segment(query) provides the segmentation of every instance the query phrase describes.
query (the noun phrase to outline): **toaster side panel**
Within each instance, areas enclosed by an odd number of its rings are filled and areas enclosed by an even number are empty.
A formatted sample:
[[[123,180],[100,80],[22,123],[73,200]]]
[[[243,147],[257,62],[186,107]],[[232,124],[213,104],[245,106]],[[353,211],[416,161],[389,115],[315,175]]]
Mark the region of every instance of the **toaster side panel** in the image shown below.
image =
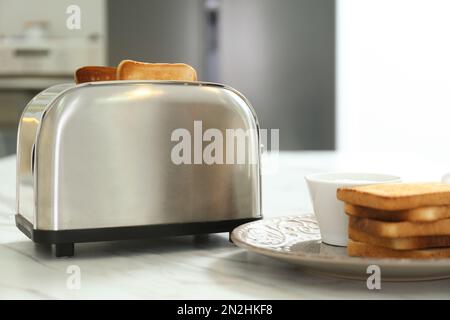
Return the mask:
[[[217,221],[260,217],[260,180],[258,123],[248,102],[237,93],[221,86],[192,84],[117,82],[113,84],[94,84],[70,90],[56,100],[45,116],[40,129],[37,151],[36,169],[38,188],[38,228],[45,230],[59,230]],[[252,154],[256,161],[251,162],[248,155],[244,163],[219,164],[206,164],[202,157],[194,159],[200,149],[201,156],[211,141],[203,141],[204,133],[210,128],[222,133],[225,140],[227,130],[241,130],[246,133],[246,155]],[[176,163],[173,158],[173,150],[181,141],[173,141],[174,132],[190,133],[191,163]],[[224,160],[227,155],[226,144],[224,140],[222,151]]]
[[[36,226],[36,215],[35,198],[36,194],[34,168],[34,155],[36,139],[43,114],[49,105],[63,92],[74,86],[73,84],[63,84],[48,88],[40,93],[32,99],[24,109],[19,124],[17,144],[16,190],[16,212],[29,221],[32,225]]]

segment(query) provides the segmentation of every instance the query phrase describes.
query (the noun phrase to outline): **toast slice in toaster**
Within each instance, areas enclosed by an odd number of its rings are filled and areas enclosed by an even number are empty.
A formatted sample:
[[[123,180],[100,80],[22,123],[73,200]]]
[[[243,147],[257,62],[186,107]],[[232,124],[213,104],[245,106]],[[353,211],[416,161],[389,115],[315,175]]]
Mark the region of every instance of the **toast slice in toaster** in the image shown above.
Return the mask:
[[[389,238],[383,237],[379,237],[373,236],[367,233],[349,227],[349,238],[352,240],[368,244],[396,250],[405,250],[422,249],[429,248],[450,247],[450,236],[436,236],[414,237]]]
[[[128,60],[123,60],[118,66],[116,76],[118,80],[167,80],[190,81],[196,81],[197,77],[196,70],[192,67],[186,64],[180,63],[173,64],[163,63],[147,63]]]
[[[385,258],[400,258],[423,259],[433,259],[450,258],[450,248],[437,248],[429,249],[407,250],[396,250],[373,245],[353,240],[349,240],[348,245],[347,251],[349,256],[362,257]]]
[[[421,207],[432,206],[450,205],[450,184],[444,183],[401,183],[399,184],[387,184],[369,185],[346,188],[339,188],[337,192],[338,199],[351,204],[382,210],[387,210],[391,211],[412,209]]]
[[[407,221],[397,222],[389,222],[349,216],[349,228],[363,232],[373,236],[391,238],[434,236],[443,236],[447,235],[450,236],[450,219],[445,219],[429,222],[411,222]]]
[[[117,70],[115,67],[99,66],[86,66],[80,68],[76,70],[74,76],[76,84],[88,82],[99,81],[109,81],[116,80],[116,74]]]
[[[450,218],[450,206],[445,205],[441,206],[430,206],[404,210],[390,211],[376,209],[345,203],[344,210],[348,215],[358,217],[386,221],[401,221],[422,222],[433,221]]]

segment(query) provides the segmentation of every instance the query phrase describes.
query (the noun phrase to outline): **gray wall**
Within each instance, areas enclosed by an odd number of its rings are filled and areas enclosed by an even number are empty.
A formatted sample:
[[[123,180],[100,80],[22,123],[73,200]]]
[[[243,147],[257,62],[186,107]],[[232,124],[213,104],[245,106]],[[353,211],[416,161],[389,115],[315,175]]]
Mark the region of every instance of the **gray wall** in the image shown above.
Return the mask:
[[[334,0],[221,0],[219,23],[219,74],[222,81],[235,87],[250,99],[258,114],[262,128],[280,128],[280,149],[333,149],[335,145],[335,115],[334,100],[335,15]]]
[[[109,0],[107,4],[108,12],[109,56],[109,63],[114,66],[123,59],[131,59],[152,62],[182,62],[190,64],[195,67],[201,78],[203,66],[203,31],[204,21],[202,0],[135,0],[131,1],[115,0]]]
[[[199,79],[218,81],[231,85],[246,95],[255,107],[263,128],[280,128],[280,149],[334,149],[335,143],[334,78],[335,33],[334,0],[220,0],[219,16],[217,70],[204,70],[212,67],[205,50],[206,46],[205,11],[202,0],[136,0],[132,1],[108,0],[109,63],[113,65],[126,58],[157,62],[185,62],[193,65],[199,72]],[[211,79],[206,79],[212,75],[218,75]]]

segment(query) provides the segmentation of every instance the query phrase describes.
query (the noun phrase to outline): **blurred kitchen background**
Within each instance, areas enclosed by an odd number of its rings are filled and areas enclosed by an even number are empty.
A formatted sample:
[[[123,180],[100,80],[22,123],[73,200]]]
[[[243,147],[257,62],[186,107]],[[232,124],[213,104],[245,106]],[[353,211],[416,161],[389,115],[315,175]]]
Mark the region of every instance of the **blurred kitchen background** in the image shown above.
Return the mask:
[[[82,65],[115,65],[124,58],[153,62],[186,62],[197,68],[200,80],[225,83],[234,87],[248,97],[256,109],[262,128],[280,128],[280,149],[285,150],[316,150],[377,151],[440,150],[450,145],[448,126],[450,115],[450,1],[446,0],[149,0],[125,1],[121,0],[0,0],[0,156],[15,153],[17,123],[24,105],[39,91],[54,84],[72,81],[73,70]],[[69,5],[78,5],[81,10],[81,29],[75,31],[66,27]]]

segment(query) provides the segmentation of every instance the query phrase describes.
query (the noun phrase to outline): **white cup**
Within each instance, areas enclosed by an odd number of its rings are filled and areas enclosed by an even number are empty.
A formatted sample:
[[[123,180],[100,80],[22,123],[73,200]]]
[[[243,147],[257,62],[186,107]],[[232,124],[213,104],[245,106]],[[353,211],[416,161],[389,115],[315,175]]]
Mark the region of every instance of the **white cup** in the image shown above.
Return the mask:
[[[442,182],[445,183],[450,183],[450,173],[446,173],[442,178]]]
[[[392,175],[365,173],[321,173],[309,175],[305,177],[307,183],[315,214],[319,225],[323,243],[338,246],[347,246],[348,240],[348,217],[344,211],[344,203],[336,198],[337,188],[346,187],[350,187],[359,185],[363,185],[387,183],[396,183],[401,182],[400,178]]]

